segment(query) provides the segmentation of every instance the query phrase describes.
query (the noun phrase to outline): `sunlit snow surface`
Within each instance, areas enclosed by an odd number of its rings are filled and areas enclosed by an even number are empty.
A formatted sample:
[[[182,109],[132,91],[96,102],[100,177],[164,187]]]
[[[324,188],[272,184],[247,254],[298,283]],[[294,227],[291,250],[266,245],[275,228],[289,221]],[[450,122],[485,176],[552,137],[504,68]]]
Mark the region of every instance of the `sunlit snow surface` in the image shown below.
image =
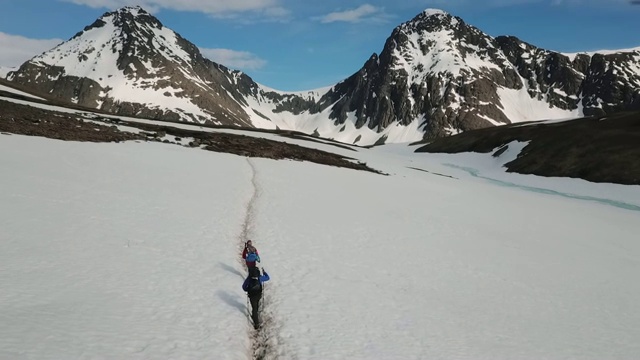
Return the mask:
[[[582,180],[506,174],[501,165],[515,157],[524,144],[515,142],[498,160],[486,154],[415,154],[412,147],[400,144],[355,151],[293,139],[287,141],[345,154],[385,172],[387,176],[302,162],[248,158],[158,143],[77,143],[0,133],[0,247],[0,359],[124,358],[129,359],[188,358],[251,359],[252,331],[246,316],[246,299],[240,287],[245,271],[239,261],[239,246],[247,236],[253,239],[272,278],[264,290],[268,359],[633,359],[640,351],[640,314],[636,310],[640,297],[637,277],[640,272],[640,210],[640,187],[590,183]],[[606,201],[577,199],[564,195],[581,195]],[[278,139],[275,135],[247,134]]]

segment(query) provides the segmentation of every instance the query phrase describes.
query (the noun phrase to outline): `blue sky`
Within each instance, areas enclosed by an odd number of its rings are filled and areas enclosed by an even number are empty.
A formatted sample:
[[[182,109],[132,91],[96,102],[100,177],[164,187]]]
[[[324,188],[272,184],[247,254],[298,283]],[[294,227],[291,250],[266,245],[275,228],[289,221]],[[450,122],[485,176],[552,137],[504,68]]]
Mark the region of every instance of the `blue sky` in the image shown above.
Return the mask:
[[[231,68],[242,70],[259,83],[281,90],[292,91],[312,89],[332,85],[356,72],[373,53],[379,53],[394,28],[427,8],[442,9],[462,18],[466,22],[493,36],[512,35],[539,47],[564,52],[640,47],[640,5],[632,5],[630,0],[397,0],[372,0],[366,1],[344,0],[305,1],[299,0],[72,0],[0,0],[0,66],[15,66],[71,37],[104,13],[128,5],[140,5],[155,16],[165,25],[195,44],[210,58]]]

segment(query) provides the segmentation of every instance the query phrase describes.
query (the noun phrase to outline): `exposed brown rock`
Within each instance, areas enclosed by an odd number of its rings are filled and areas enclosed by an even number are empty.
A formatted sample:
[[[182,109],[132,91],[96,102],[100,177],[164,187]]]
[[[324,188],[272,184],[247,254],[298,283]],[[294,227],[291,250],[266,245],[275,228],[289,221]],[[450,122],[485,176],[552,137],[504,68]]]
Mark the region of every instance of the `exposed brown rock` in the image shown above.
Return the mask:
[[[0,99],[0,131],[3,135],[14,134],[37,136],[69,141],[110,142],[118,142],[130,140],[151,141],[161,141],[167,143],[175,143],[169,140],[160,140],[168,136],[174,139],[193,138],[189,145],[191,147],[199,147],[210,151],[230,153],[248,157],[259,157],[277,159],[287,159],[312,162],[320,164],[367,171],[382,174],[367,165],[339,155],[319,150],[282,142],[256,137],[234,134],[188,130],[166,125],[143,124],[129,121],[100,118],[90,121],[80,115],[47,110],[31,106],[18,104]],[[121,131],[112,123],[142,129],[139,133]],[[283,136],[296,137],[303,137],[306,135],[283,131],[275,131]]]
[[[437,139],[418,149],[417,152],[442,152],[446,153],[475,152],[487,153],[495,150],[513,141],[529,142],[517,159],[506,164],[508,171],[535,175],[579,178],[594,182],[603,182],[640,185],[640,111],[613,114],[605,117],[591,117],[569,121],[550,123],[532,123],[526,126],[519,124],[470,131],[443,139]]]

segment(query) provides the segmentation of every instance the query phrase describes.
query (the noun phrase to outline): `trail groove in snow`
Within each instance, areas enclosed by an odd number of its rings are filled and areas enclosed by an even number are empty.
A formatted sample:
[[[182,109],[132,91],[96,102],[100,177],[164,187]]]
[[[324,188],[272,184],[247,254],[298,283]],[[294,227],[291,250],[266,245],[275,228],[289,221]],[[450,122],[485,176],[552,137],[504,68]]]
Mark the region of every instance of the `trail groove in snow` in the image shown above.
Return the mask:
[[[249,234],[250,234],[254,216],[256,199],[258,198],[259,194],[257,179],[256,170],[254,165],[248,157],[247,162],[251,168],[252,176],[251,180],[252,188],[252,195],[249,200],[246,206],[246,211],[244,220],[242,226],[240,237],[240,242],[239,246],[241,251],[243,250],[245,241],[249,238]],[[239,260],[243,266],[244,266],[244,262],[241,260]]]
[[[262,360],[279,358],[276,351],[277,340],[277,331],[276,322],[273,317],[273,311],[269,308],[272,304],[271,300],[271,294],[268,282],[263,285],[263,296],[260,305],[260,318],[261,326],[256,330],[251,322],[250,311],[250,305],[247,299],[247,309],[246,313],[249,324],[249,336],[251,343],[251,359]],[[260,188],[257,179],[257,173],[256,168],[250,158],[247,158],[247,162],[251,168],[252,177],[251,182],[253,192],[246,206],[246,211],[238,244],[239,248],[239,253],[243,251],[246,240],[251,239],[252,227],[253,229],[255,214],[255,205],[260,195]],[[240,257],[239,261],[242,267],[245,267],[244,261]]]

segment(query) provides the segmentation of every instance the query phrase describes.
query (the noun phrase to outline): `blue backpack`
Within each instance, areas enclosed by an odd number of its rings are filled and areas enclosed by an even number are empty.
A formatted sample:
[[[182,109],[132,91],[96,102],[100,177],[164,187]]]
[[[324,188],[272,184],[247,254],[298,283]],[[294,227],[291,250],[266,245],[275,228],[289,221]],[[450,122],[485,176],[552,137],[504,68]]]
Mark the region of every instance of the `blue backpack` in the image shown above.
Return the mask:
[[[255,253],[248,253],[245,259],[248,262],[255,262],[259,260],[259,256]]]

